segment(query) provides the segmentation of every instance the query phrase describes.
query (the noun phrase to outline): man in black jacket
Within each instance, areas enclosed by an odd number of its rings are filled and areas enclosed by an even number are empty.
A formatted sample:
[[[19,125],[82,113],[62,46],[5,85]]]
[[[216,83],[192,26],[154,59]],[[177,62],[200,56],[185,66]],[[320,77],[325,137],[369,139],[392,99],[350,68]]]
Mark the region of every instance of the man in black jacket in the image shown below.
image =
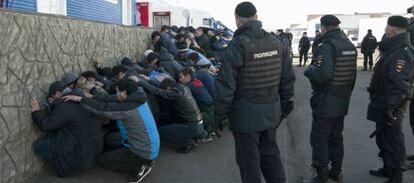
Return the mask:
[[[376,123],[376,131],[372,134],[376,136],[376,142],[380,151],[378,155],[383,161],[384,167],[377,170],[371,170],[370,174],[376,176],[385,177],[389,177],[388,183],[403,183],[403,169],[405,165],[405,152],[404,135],[402,131],[402,125],[405,107],[412,95],[413,65],[413,49],[408,39],[409,35],[405,32],[408,25],[407,20],[401,16],[393,16],[388,19],[385,37],[381,42],[379,46],[381,57],[374,67],[374,72],[368,90],[371,100],[368,106],[367,119]]]
[[[312,149],[312,167],[316,168],[317,175],[312,182],[317,183],[326,183],[328,180],[328,170],[329,170],[329,178],[339,182],[344,153],[343,138],[342,134],[344,123],[344,117],[347,115],[352,91],[355,83],[356,75],[357,52],[355,47],[346,36],[339,28],[340,20],[336,17],[332,15],[326,15],[321,18],[321,33],[320,42],[315,53],[316,60],[308,68],[304,73],[311,83],[313,91],[310,101],[313,116],[311,136],[310,138]],[[331,169],[328,168],[331,163]]]
[[[59,175],[60,176],[68,176],[82,171],[95,165],[96,158],[103,149],[102,135],[98,121],[97,116],[89,112],[82,106],[73,102],[64,102],[61,98],[63,95],[63,91],[66,87],[64,83],[60,81],[55,81],[49,88],[49,98],[54,100],[49,102],[51,103],[51,111],[41,110],[38,101],[32,100],[31,104],[32,108],[32,115],[33,121],[39,129],[47,134],[45,138],[39,140],[34,143],[34,151],[44,157],[48,160],[53,161]]]
[[[178,59],[178,50],[176,46],[172,40],[169,37],[167,33],[161,33],[157,31],[154,31],[151,36],[155,49],[160,49],[158,48],[163,47],[167,49],[169,53],[173,55],[174,59]]]
[[[303,32],[303,35],[299,42],[299,55],[300,53],[299,61],[299,65],[297,66],[302,66],[302,57],[304,61],[303,67],[304,66],[305,66],[308,59],[308,52],[310,48],[310,41],[308,37],[307,36],[307,32]]]
[[[204,130],[204,126],[201,113],[194,98],[193,97],[189,88],[170,79],[164,79],[161,83],[159,88],[153,86],[145,81],[137,80],[142,87],[147,90],[152,94],[168,101],[177,115],[177,121],[171,124],[164,126],[159,127],[159,133],[162,140],[172,143],[180,145],[180,146],[177,152],[182,153],[187,153],[196,147],[197,143],[194,139],[196,139],[203,143],[212,141],[212,138],[208,136],[207,132]]]
[[[238,28],[234,34],[234,38],[230,43],[227,48],[219,52],[219,57],[223,59],[222,70],[216,78],[216,88],[214,106],[215,117],[216,123],[222,126],[222,122],[227,114],[229,118],[230,126],[235,142],[236,160],[240,170],[241,178],[243,183],[261,183],[263,175],[267,182],[281,183],[285,181],[285,176],[276,139],[276,131],[283,117],[289,114],[293,108],[293,104],[290,100],[293,96],[293,87],[295,79],[291,63],[288,58],[288,53],[281,39],[274,35],[263,30],[262,24],[258,19],[255,6],[248,1],[238,4],[235,10],[236,23]]]
[[[195,39],[197,43],[204,52],[208,52],[212,50],[209,37],[205,34],[203,33],[203,29],[204,28],[200,27],[199,28],[198,27],[194,33]]]
[[[373,53],[374,53],[377,46],[377,41],[376,37],[372,35],[372,31],[373,30],[369,29],[361,44],[361,53],[365,54],[364,55],[364,67],[362,70],[362,71],[366,71],[367,69],[367,65],[369,62],[369,70],[372,70],[373,62]]]

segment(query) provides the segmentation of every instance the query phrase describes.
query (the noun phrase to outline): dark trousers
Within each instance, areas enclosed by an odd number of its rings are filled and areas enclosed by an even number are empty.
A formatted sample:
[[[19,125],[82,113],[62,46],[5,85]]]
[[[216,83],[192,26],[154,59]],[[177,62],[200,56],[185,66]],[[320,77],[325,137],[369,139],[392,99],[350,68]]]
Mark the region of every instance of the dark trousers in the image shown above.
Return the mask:
[[[204,127],[202,123],[174,123],[172,124],[160,127],[158,129],[161,140],[171,143],[180,145],[183,147],[195,144],[194,138],[201,136],[204,131]]]
[[[52,161],[53,159],[53,150],[52,146],[51,139],[47,138],[43,138],[43,139],[38,140],[34,143],[33,148],[34,148],[34,152],[48,160]]]
[[[304,58],[304,64],[302,65],[306,65],[306,63],[308,59],[308,52],[300,51],[299,64],[300,66],[302,63],[302,58]]]
[[[152,162],[149,160],[145,160],[147,159],[142,158],[131,151],[127,148],[120,148],[104,153],[97,158],[97,165],[105,169],[112,171],[122,172],[126,173],[130,173],[139,168],[144,164],[149,164]]]
[[[384,167],[389,168],[404,168],[405,157],[405,153],[404,135],[402,131],[402,127],[403,113],[400,111],[394,114],[398,118],[389,125],[384,123],[377,123],[376,127],[378,132],[376,135],[376,142],[378,146],[380,151],[378,155],[383,161]]]
[[[344,150],[343,139],[342,133],[344,125],[344,117],[334,118],[322,118],[313,116],[313,118],[311,134],[310,141],[312,148],[312,167],[327,167],[331,161],[333,166],[337,166],[339,168],[341,166],[344,154]]]
[[[367,64],[369,63],[370,69],[373,65],[373,53],[364,53],[364,62],[363,64],[364,68],[367,68]]]
[[[214,114],[213,109],[211,105],[199,105],[200,110],[202,114],[205,130],[209,133],[214,132],[215,125],[214,122]]]
[[[115,132],[113,133],[112,133],[105,135],[104,140],[104,145],[105,152],[108,151],[121,148],[124,147],[121,137],[120,132]]]
[[[281,183],[285,182],[285,176],[279,150],[276,139],[276,128],[272,128],[261,132],[253,133],[246,133],[232,132],[235,140],[236,160],[240,170],[241,178],[243,183],[262,183],[262,173],[267,183]]]

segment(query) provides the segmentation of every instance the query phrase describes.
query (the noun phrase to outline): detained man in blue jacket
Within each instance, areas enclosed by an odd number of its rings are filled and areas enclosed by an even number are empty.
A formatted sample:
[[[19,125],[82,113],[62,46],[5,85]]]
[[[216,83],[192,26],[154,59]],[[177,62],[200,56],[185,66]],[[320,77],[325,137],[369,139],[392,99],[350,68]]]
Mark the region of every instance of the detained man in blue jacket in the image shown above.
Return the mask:
[[[119,141],[122,145],[121,148],[109,151],[99,156],[97,161],[99,166],[112,171],[127,172],[129,175],[128,182],[141,182],[152,169],[152,162],[158,157],[160,144],[159,136],[154,119],[150,111],[147,103],[147,99],[143,91],[134,80],[124,79],[119,81],[116,87],[117,92],[116,96],[87,98],[70,95],[63,98],[67,101],[72,101],[79,102],[85,106],[89,110],[97,114],[102,115],[109,119],[117,120],[117,124],[120,131]]]

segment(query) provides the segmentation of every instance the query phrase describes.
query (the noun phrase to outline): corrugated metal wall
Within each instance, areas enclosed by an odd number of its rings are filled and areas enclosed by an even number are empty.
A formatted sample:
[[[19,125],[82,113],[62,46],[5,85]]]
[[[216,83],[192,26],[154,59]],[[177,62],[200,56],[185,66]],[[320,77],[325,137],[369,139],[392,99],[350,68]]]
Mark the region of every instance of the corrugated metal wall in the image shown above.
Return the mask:
[[[118,0],[117,4],[104,0],[67,0],[67,16],[72,17],[84,19],[102,21],[110,23],[122,24],[122,11],[121,4],[122,6],[121,0]]]
[[[36,0],[9,0],[9,6],[10,4],[12,9],[23,10],[32,11],[36,12],[37,11],[37,7]]]
[[[116,0],[119,2],[116,4],[106,0],[66,0],[67,4],[67,16],[72,17],[89,20],[93,20],[107,22],[109,23],[122,24],[122,0]],[[12,5],[12,9],[32,11],[37,13],[37,0],[9,0],[11,5]],[[135,0],[131,0],[131,11],[132,25],[136,25],[136,13]]]

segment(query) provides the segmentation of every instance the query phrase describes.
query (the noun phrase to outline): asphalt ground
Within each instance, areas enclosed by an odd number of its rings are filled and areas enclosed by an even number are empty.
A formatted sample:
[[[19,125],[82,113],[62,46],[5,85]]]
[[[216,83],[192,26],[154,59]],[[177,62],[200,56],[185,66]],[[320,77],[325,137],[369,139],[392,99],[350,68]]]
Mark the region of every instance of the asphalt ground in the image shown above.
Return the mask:
[[[149,183],[241,183],[234,153],[234,141],[231,132],[225,130],[221,138],[217,138],[211,143],[200,145],[188,154],[175,153],[176,147],[162,142],[160,155],[153,170],[143,182]],[[344,183],[377,183],[387,180],[368,175],[368,169],[382,167],[382,161],[377,157],[378,149],[374,139],[369,139],[369,134],[374,130],[375,124],[365,119],[369,100],[366,88],[373,72],[367,71],[358,71],[356,85],[352,97],[348,115],[345,119],[344,135],[345,155],[343,167]],[[306,67],[297,67],[297,58],[295,58],[294,67],[297,79],[295,86],[295,103],[296,107],[293,113],[278,129],[278,140],[289,183],[304,182],[312,177],[311,161],[311,148],[309,142],[312,117],[309,102],[311,94],[310,84],[303,74]],[[95,167],[79,175],[73,177],[59,178],[50,167],[46,166],[45,171],[40,174],[27,178],[27,182],[50,183],[111,183],[126,182],[126,175],[108,171]],[[406,139],[407,154],[414,153],[414,140],[408,120],[407,113],[404,122],[404,131]],[[414,183],[414,170],[409,170],[404,173],[404,183]],[[362,60],[358,59],[359,65],[362,66]]]

